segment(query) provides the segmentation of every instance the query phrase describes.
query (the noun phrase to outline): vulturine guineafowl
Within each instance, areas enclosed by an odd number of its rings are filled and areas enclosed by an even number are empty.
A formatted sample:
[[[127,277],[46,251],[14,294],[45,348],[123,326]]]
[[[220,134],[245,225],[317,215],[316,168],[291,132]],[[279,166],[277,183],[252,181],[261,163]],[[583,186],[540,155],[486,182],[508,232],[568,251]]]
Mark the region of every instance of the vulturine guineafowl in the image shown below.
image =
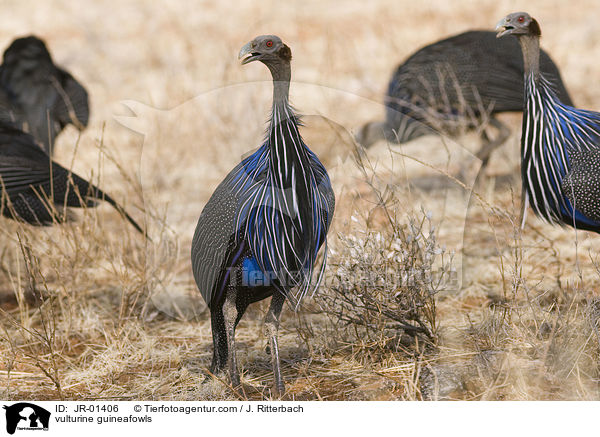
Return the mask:
[[[3,216],[38,226],[43,226],[63,222],[67,218],[65,207],[94,207],[100,199],[109,203],[141,233],[145,234],[142,228],[109,196],[97,187],[53,161],[35,142],[32,136],[4,123],[0,123],[0,211]]]
[[[284,391],[284,384],[281,374],[277,335],[280,315],[285,300],[289,299],[297,304],[310,290],[318,286],[325,264],[326,250],[316,284],[313,279],[318,250],[325,242],[334,211],[334,195],[326,169],[303,141],[298,130],[299,121],[288,102],[291,73],[291,49],[276,36],[266,35],[257,37],[242,48],[239,54],[243,64],[259,60],[268,67],[273,77],[273,108],[266,139],[259,149],[236,166],[216,189],[201,213],[193,239],[191,254],[194,277],[201,293],[210,308],[214,348],[211,372],[215,374],[221,371],[228,365],[232,384],[237,387],[240,383],[235,354],[235,329],[249,304],[273,296],[265,321],[274,375],[274,395],[281,395]]]
[[[3,54],[3,62],[0,68],[0,119],[5,122],[9,122],[20,129],[30,133],[48,154],[52,155],[55,139],[68,123],[81,130],[87,126],[89,118],[88,94],[83,86],[73,78],[71,74],[55,65],[43,41],[34,36],[15,39]]]
[[[396,69],[389,84],[386,99],[386,121],[368,123],[357,133],[357,141],[367,148],[377,141],[384,139],[393,143],[404,143],[438,129],[447,134],[452,134],[457,123],[479,122],[483,114],[490,112],[489,123],[499,131],[496,138],[491,140],[483,133],[484,143],[476,155],[486,165],[492,151],[506,140],[511,131],[493,115],[507,111],[523,111],[523,63],[516,41],[508,39],[498,42],[493,31],[469,31],[429,45],[417,51]],[[571,100],[562,82],[558,68],[543,50],[540,58],[541,68],[552,82],[562,100],[570,105]]]
[[[600,174],[598,165],[600,150],[600,113],[575,108],[563,102],[544,73],[540,69],[540,51],[539,44],[541,33],[539,23],[524,11],[507,15],[497,25],[498,36],[515,35],[521,47],[524,61],[525,95],[525,105],[523,115],[521,146],[522,204],[521,220],[524,225],[528,204],[532,207],[536,215],[549,222],[600,233],[600,207],[598,189]]]

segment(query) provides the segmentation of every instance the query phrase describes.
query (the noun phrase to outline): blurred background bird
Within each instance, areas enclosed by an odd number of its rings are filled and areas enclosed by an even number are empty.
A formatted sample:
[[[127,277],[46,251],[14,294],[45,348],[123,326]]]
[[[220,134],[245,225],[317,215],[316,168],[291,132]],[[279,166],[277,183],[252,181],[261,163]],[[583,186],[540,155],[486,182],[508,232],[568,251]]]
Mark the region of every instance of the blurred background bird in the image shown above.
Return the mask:
[[[146,234],[133,219],[114,199],[94,185],[55,162],[36,144],[32,136],[4,123],[0,123],[0,175],[1,215],[36,226],[45,226],[68,221],[67,207],[94,207],[101,201],[105,201],[111,205],[141,233]]]
[[[33,136],[37,142],[48,154],[52,155],[56,136],[70,123],[81,131],[87,126],[90,112],[87,91],[70,73],[55,65],[44,41],[34,36],[28,36],[14,40],[4,53],[3,62],[0,68],[0,120],[10,123]]]
[[[456,135],[463,126],[478,128],[489,116],[488,123],[497,130],[496,138],[490,138],[484,129],[482,133],[483,143],[476,156],[486,165],[492,151],[505,142],[510,133],[509,129],[494,116],[498,113],[508,111],[523,111],[523,61],[516,41],[508,39],[498,41],[493,31],[468,31],[426,46],[417,51],[396,69],[390,81],[385,99],[386,119],[382,122],[371,122],[364,125],[357,135],[357,141],[367,148],[380,140],[402,144],[427,134],[440,133]],[[554,85],[558,95],[566,104],[571,104],[571,100],[562,80],[558,69],[547,53],[542,50],[540,58],[541,69]]]
[[[192,243],[192,263],[194,276],[199,289],[210,309],[214,348],[211,372],[218,373],[228,365],[232,386],[239,386],[240,382],[235,353],[235,329],[249,304],[273,296],[265,321],[274,376],[273,393],[278,396],[284,393],[284,384],[281,372],[277,336],[280,315],[286,298],[297,305],[307,292],[318,286],[325,264],[324,258],[317,283],[312,282],[319,249],[326,241],[326,236],[334,213],[334,195],[326,169],[303,141],[298,130],[299,120],[289,104],[289,89],[291,74],[291,49],[275,35],[263,35],[246,44],[238,54],[244,64],[259,60],[269,68],[273,79],[273,106],[266,139],[259,149],[236,166],[216,189],[200,215]]]
[[[600,113],[575,108],[562,101],[551,81],[540,68],[540,45],[541,29],[538,22],[525,12],[518,12],[507,15],[496,26],[497,36],[515,35],[520,45],[524,62],[525,96],[521,143],[521,171],[523,190],[521,216],[521,223],[525,222],[527,207],[531,206],[536,215],[551,223],[574,226],[574,228],[600,232],[600,199],[598,195],[600,184],[600,169],[597,165],[600,148]]]

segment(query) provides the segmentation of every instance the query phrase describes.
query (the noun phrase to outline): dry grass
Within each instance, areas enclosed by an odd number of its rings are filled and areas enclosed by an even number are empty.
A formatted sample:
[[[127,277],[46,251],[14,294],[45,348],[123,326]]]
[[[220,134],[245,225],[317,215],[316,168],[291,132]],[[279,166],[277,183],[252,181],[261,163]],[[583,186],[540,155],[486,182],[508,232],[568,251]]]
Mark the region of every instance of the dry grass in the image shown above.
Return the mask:
[[[512,1],[415,2],[242,2],[234,8],[218,2],[120,3],[101,1],[86,5],[66,1],[5,3],[0,42],[3,48],[16,36],[34,32],[46,39],[56,61],[71,70],[92,95],[92,122],[79,140],[73,129],[59,137],[57,160],[102,186],[151,229],[152,243],[147,243],[111,208],[104,206],[77,214],[77,222],[40,230],[0,219],[0,397],[7,399],[238,399],[225,380],[205,379],[212,348],[209,317],[190,274],[189,249],[197,217],[217,184],[241,157],[260,143],[272,93],[264,66],[238,66],[236,52],[246,41],[261,33],[279,33],[294,51],[292,101],[305,118],[304,137],[329,168],[337,197],[326,285],[297,311],[284,310],[280,342],[289,399],[412,399],[598,399],[600,337],[598,292],[600,272],[595,235],[549,226],[530,216],[522,232],[517,225],[519,198],[518,149],[519,115],[502,116],[514,131],[507,145],[493,154],[487,176],[471,191],[479,166],[471,154],[479,146],[477,136],[468,133],[454,140],[426,136],[403,147],[378,144],[357,162],[351,136],[365,121],[382,117],[381,98],[393,67],[415,49],[438,38],[472,28],[490,28],[506,13],[526,7]],[[589,86],[589,77],[598,77],[596,3],[583,0],[577,9],[564,1],[527,3],[527,10],[539,19],[544,33],[543,45],[553,56],[577,105],[599,110],[600,90]],[[267,302],[252,306],[238,327],[239,360],[247,399],[268,399],[271,374],[262,324]],[[360,293],[360,273],[370,270],[415,268],[414,288],[380,282],[369,297]],[[448,286],[438,287],[421,272],[457,272]],[[451,178],[464,165],[473,170],[464,187]],[[345,265],[352,268],[342,289],[333,280]]]

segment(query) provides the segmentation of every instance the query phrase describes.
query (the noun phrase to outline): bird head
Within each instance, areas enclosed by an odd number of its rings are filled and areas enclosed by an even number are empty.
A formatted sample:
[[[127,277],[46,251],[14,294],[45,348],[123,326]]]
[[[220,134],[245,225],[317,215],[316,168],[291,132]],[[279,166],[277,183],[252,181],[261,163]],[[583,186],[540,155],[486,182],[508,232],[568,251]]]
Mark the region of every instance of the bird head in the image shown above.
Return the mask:
[[[45,62],[52,63],[52,58],[43,40],[42,40],[32,35],[31,36],[19,38],[14,40],[4,53],[3,58],[4,63],[10,64],[12,63],[28,61],[29,62]]]
[[[262,35],[255,38],[242,47],[238,56],[242,64],[246,64],[255,61],[260,61],[267,65],[272,64],[277,64],[283,62],[289,63],[292,57],[290,48],[278,37],[274,35]]]
[[[541,36],[541,30],[538,22],[527,13],[525,12],[516,12],[508,15],[498,22],[495,30],[497,31],[497,38],[507,35],[511,35],[520,36],[524,35],[537,36]]]

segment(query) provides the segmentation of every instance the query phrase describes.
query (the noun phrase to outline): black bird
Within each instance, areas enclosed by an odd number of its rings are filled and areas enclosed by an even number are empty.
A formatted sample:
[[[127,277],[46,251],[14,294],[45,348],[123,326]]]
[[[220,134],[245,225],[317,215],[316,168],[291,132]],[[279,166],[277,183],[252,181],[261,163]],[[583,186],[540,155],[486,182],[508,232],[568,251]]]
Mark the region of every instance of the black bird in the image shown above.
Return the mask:
[[[3,62],[0,68],[0,120],[14,124],[18,128],[31,134],[51,156],[55,138],[67,124],[72,124],[81,131],[87,126],[89,118],[88,94],[83,86],[73,78],[71,74],[55,65],[44,42],[34,35],[14,40],[4,53]]]
[[[523,116],[521,144],[521,169],[523,189],[521,219],[524,224],[528,204],[532,207],[536,215],[549,222],[600,233],[600,199],[599,195],[600,175],[598,164],[600,153],[600,113],[574,108],[560,98],[540,67],[540,45],[541,30],[537,21],[524,11],[507,15],[497,25],[498,36],[515,35],[521,47],[524,61],[525,95],[525,106]]]
[[[286,297],[297,304],[309,290],[318,286],[325,264],[325,256],[316,285],[312,279],[319,248],[324,244],[334,211],[334,195],[327,172],[316,156],[303,142],[298,129],[299,121],[288,102],[291,73],[291,49],[276,36],[266,35],[257,37],[242,48],[239,54],[243,64],[259,60],[268,67],[272,75],[274,88],[272,113],[265,141],[259,149],[236,166],[216,189],[201,213],[192,243],[191,256],[194,276],[199,289],[210,309],[214,348],[211,372],[216,374],[228,365],[232,384],[237,387],[240,383],[235,354],[235,329],[249,304],[273,296],[265,322],[268,336],[274,376],[274,393],[279,396],[285,391],[281,374],[277,336],[280,314]]]
[[[434,133],[433,128],[437,128],[451,134],[454,126],[459,122],[479,120],[484,112],[491,111],[489,123],[499,131],[495,140],[489,140],[484,132],[484,143],[476,156],[486,164],[493,149],[499,146],[508,138],[511,131],[492,114],[507,111],[523,111],[523,63],[517,42],[509,39],[497,41],[494,31],[469,31],[429,45],[417,51],[398,67],[391,78],[385,100],[386,110],[386,121],[367,123],[357,135],[357,141],[367,148],[382,138],[393,143],[404,143],[426,134]],[[558,68],[543,50],[540,59],[541,68],[552,82],[560,98],[566,103],[571,104],[571,100],[562,82]]]
[[[0,209],[3,216],[37,226],[44,226],[64,222],[67,217],[65,207],[94,207],[100,199],[109,203],[141,233],[145,234],[141,227],[111,197],[89,182],[54,162],[35,142],[32,136],[4,123],[0,123],[0,190],[1,198]]]

